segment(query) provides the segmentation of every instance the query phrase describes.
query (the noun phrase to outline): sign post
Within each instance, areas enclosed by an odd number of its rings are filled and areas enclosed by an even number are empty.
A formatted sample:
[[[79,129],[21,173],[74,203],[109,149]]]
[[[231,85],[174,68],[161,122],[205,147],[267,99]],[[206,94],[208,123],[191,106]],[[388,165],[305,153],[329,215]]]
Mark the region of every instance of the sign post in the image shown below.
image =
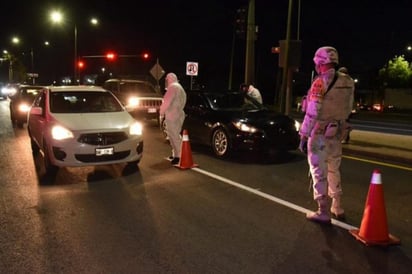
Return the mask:
[[[35,82],[35,79],[38,78],[39,74],[38,76],[38,73],[27,73],[27,77],[31,78],[32,79],[32,83],[34,86]]]
[[[157,57],[157,61],[156,63],[152,68],[150,71],[151,75],[155,78],[157,83],[156,86],[156,91],[159,92],[160,92],[160,88],[159,81],[163,76],[165,73],[165,72],[162,67],[161,67],[159,63],[159,59]]]
[[[198,74],[198,63],[196,62],[187,62],[186,65],[186,75],[191,76],[190,87],[191,91],[193,88],[193,76],[197,76]]]

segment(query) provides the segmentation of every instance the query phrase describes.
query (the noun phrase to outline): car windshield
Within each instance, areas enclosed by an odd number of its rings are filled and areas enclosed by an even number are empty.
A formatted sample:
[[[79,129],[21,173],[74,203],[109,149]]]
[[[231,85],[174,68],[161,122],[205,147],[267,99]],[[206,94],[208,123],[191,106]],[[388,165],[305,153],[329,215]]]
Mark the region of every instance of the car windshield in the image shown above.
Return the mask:
[[[151,93],[155,94],[156,93],[155,89],[150,87],[148,84],[137,82],[122,82],[120,85],[120,92],[128,93],[132,92],[145,93]]]
[[[243,93],[209,93],[207,96],[208,99],[212,108],[216,110],[260,110],[263,106],[255,102],[249,100],[245,97]]]
[[[83,113],[106,112],[118,112],[123,110],[123,108],[111,93],[105,92],[81,92],[72,91],[68,92],[52,92],[50,98],[50,106],[51,112],[56,113]]]
[[[23,98],[31,99],[33,101],[35,97],[40,91],[43,88],[25,88],[21,90],[21,94]]]

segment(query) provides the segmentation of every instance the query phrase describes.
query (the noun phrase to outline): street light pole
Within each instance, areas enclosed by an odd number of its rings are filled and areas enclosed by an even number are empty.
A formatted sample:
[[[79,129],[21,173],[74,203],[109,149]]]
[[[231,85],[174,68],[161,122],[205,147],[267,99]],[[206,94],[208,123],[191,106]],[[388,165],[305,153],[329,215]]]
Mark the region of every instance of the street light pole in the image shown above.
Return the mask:
[[[79,71],[77,66],[78,58],[78,41],[77,26],[78,25],[74,24],[74,50],[73,71],[73,81],[77,83],[78,85],[79,81]],[[50,17],[51,21],[55,23],[59,23],[63,21],[63,16],[61,12],[57,11],[54,11],[50,13]],[[92,25],[96,25],[99,23],[97,18],[92,18],[91,17],[90,22]]]
[[[13,83],[13,77],[14,79],[13,70],[13,61],[11,58],[9,61],[9,82],[12,83]]]
[[[34,52],[32,47],[30,52],[31,56],[31,73],[35,74],[34,73],[35,71],[34,68]],[[32,82],[34,86],[35,83],[35,78],[36,77],[32,76]]]
[[[77,67],[77,61],[78,57],[77,48],[77,26],[75,23],[74,28],[74,78],[73,78],[75,83],[77,84],[78,83],[77,78],[78,74]]]

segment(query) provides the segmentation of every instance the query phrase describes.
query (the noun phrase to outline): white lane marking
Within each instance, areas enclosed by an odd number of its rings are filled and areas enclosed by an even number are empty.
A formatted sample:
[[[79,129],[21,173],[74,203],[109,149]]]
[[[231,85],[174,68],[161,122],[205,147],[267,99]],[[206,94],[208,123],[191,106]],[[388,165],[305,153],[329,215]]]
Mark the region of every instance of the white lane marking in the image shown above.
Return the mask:
[[[203,170],[199,168],[192,168],[192,170],[210,177],[233,186],[247,191],[254,194],[272,201],[292,209],[305,214],[313,211],[309,210],[289,202],[268,194],[241,184],[231,180],[207,171]],[[358,228],[332,218],[331,222],[335,225],[344,229],[349,230],[359,229]]]

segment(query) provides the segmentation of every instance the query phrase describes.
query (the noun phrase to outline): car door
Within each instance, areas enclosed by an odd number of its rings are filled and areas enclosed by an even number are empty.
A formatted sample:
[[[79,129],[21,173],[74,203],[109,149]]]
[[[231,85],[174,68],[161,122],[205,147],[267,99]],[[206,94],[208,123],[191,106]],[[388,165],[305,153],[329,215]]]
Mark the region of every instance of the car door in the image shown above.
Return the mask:
[[[46,118],[46,93],[43,89],[36,98],[33,103],[29,113],[28,125],[29,135],[41,148],[42,144],[43,134],[45,130]],[[40,110],[41,108],[41,112],[39,112]]]

